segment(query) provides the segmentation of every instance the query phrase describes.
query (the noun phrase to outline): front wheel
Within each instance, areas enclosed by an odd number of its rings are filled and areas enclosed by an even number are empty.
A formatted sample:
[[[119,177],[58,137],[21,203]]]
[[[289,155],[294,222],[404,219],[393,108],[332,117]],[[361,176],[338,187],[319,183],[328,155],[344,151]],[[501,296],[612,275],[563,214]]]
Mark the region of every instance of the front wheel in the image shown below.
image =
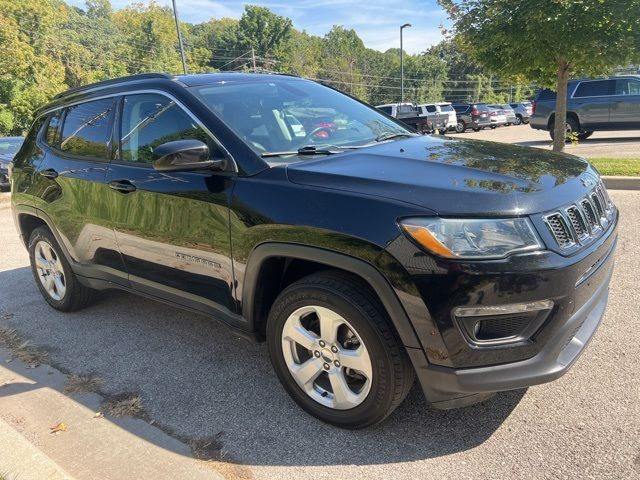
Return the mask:
[[[585,140],[589,138],[589,137],[593,135],[594,131],[585,131],[587,132],[582,132],[578,134],[578,139],[581,140]]]
[[[458,120],[455,129],[456,133],[464,133],[466,130],[466,125],[464,121],[462,120]]]
[[[89,304],[92,299],[94,291],[79,283],[55,238],[49,229],[43,226],[35,229],[30,236],[28,248],[32,272],[40,292],[49,305],[58,310],[67,312],[78,310]]]
[[[521,125],[523,122],[522,116],[518,115],[516,116],[515,125]]]
[[[405,351],[392,328],[388,317],[374,294],[357,277],[337,271],[326,271],[310,275],[290,285],[277,298],[270,312],[267,327],[268,349],[273,366],[283,386],[296,402],[310,414],[328,423],[345,428],[362,428],[381,422],[404,400],[413,382],[415,374]]]

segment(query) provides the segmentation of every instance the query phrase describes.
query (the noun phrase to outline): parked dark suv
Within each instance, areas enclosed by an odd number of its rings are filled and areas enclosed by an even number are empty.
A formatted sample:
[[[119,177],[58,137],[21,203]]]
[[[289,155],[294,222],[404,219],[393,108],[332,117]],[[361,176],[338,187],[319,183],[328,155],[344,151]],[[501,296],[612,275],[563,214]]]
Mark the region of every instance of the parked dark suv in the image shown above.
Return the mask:
[[[640,76],[621,76],[607,79],[587,79],[570,81],[568,85],[567,122],[567,130],[578,134],[578,139],[586,139],[595,131],[608,131],[640,129]],[[553,139],[556,95],[554,91],[547,90],[540,90],[534,102],[534,109],[530,124],[533,129],[548,130]]]
[[[452,105],[457,115],[457,125],[455,129],[457,133],[464,133],[469,128],[476,132],[486,127],[491,127],[490,112],[489,108],[483,104],[471,104],[466,103],[462,104],[454,104]]]
[[[439,409],[476,403],[500,391],[556,380],[572,366],[598,327],[605,309],[616,247],[618,214],[596,172],[586,161],[572,156],[508,145],[421,136],[367,105],[314,82],[283,75],[220,73],[182,76],[148,74],[104,82],[64,93],[40,110],[11,170],[12,204],[15,221],[30,257],[35,283],[50,306],[68,312],[88,305],[96,289],[119,288],[211,316],[250,338],[267,341],[271,361],[286,391],[307,411],[325,421],[348,428],[363,427],[381,421],[403,401],[417,376],[427,400]],[[336,126],[329,143],[300,121],[290,125],[288,117],[312,119],[315,115]]]

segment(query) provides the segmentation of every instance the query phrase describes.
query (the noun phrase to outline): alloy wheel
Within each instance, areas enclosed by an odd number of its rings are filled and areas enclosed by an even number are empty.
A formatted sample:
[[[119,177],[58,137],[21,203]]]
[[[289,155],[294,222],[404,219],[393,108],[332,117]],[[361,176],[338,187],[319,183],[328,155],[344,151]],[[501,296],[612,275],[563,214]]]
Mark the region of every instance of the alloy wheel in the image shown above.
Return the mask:
[[[36,270],[41,283],[48,295],[54,300],[59,301],[64,298],[66,291],[66,283],[63,266],[58,255],[49,243],[43,240],[39,240],[35,247],[34,256]]]
[[[282,331],[282,350],[288,370],[297,384],[307,395],[320,404],[333,409],[346,410],[360,405],[366,398],[370,390],[373,376],[371,360],[367,348],[354,328],[341,316],[329,308],[313,305],[297,309],[287,318]]]

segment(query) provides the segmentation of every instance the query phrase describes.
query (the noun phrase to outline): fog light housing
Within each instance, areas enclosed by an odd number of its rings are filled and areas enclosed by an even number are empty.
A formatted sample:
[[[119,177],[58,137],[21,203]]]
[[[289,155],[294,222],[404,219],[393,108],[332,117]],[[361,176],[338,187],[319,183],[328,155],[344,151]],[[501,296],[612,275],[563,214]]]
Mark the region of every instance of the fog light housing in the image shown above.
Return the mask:
[[[529,340],[537,331],[547,318],[553,307],[554,303],[550,300],[520,303],[504,305],[465,307],[458,307],[452,310],[452,317],[466,340],[473,346],[492,346],[523,342]]]

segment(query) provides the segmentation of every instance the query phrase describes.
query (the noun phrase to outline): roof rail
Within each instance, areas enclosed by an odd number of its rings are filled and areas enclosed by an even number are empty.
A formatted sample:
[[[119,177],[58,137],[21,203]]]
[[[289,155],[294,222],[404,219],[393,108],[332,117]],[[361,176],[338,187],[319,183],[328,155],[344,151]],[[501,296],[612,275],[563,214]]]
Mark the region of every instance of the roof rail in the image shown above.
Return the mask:
[[[122,83],[122,82],[149,79],[173,79],[174,76],[164,73],[143,73],[134,75],[107,80],[93,83],[69,89],[54,96],[53,99],[59,99],[79,92],[88,91]]]

